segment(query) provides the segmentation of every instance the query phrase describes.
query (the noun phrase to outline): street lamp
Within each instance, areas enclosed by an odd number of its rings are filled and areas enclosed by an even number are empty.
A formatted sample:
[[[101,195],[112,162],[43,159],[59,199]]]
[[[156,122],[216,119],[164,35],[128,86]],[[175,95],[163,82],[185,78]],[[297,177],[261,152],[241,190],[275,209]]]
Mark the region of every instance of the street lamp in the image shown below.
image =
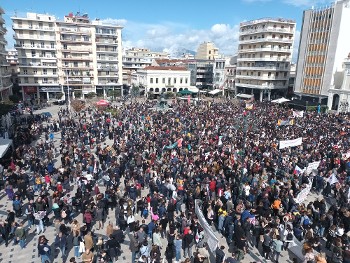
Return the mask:
[[[67,97],[68,103],[68,109],[70,113],[70,105],[71,107],[70,102],[70,89],[68,76],[69,74],[69,70],[66,70],[66,77],[67,87],[68,93]]]

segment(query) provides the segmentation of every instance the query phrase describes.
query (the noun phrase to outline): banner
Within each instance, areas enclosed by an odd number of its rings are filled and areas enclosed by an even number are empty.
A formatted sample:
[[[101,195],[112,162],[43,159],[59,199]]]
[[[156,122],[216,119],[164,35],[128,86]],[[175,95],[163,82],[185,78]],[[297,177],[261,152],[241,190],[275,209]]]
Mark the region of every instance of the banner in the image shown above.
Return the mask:
[[[301,174],[305,172],[305,168],[303,169],[302,169],[297,165],[296,165],[294,170],[294,174],[298,174],[297,175]]]
[[[333,173],[327,180],[327,182],[331,185],[338,183],[338,180],[335,174]]]
[[[205,234],[205,238],[211,251],[211,252],[215,252],[218,246],[219,242],[218,238],[215,235],[215,234],[206,220],[204,216],[200,207],[202,202],[201,201],[201,200],[196,199],[195,202],[195,212],[199,221],[200,224],[203,228]]]
[[[254,106],[254,104],[252,103],[246,103],[245,109],[249,110],[253,110]]]
[[[307,197],[310,192],[313,182],[313,177],[309,177],[309,182],[305,188],[299,193],[295,199],[296,203],[300,204],[301,203],[305,201]]]
[[[298,146],[302,144],[302,137],[299,138],[291,140],[280,141],[279,149],[282,149],[290,147]]]
[[[316,161],[311,163],[307,166],[306,170],[306,174],[309,175],[313,170],[317,170],[318,167],[320,163],[320,161]]]
[[[288,120],[283,120],[279,119],[277,123],[278,126],[283,126],[294,125],[294,119]]]
[[[303,118],[304,112],[305,111],[293,111],[293,117],[302,118]]]

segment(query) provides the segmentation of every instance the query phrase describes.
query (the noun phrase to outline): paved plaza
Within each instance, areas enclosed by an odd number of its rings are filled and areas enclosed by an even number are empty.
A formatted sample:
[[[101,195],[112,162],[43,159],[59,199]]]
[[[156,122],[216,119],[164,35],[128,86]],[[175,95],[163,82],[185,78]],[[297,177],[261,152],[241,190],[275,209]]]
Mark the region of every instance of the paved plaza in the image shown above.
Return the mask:
[[[12,240],[6,248],[3,241],[0,246],[0,262],[9,263],[13,262],[34,263],[41,262],[37,249],[38,239],[38,235],[35,234],[35,227],[27,231],[27,246],[22,250],[19,245],[13,245]],[[70,257],[73,257],[72,238],[68,238],[68,258],[62,259],[58,249],[54,250],[55,228],[52,223],[46,230],[44,234],[51,244],[54,257],[52,262],[69,262]],[[12,201],[8,200],[6,194],[2,190],[0,202],[0,218],[5,221],[7,214],[7,210],[12,210]],[[131,253],[129,249],[129,233],[126,233],[126,240],[121,245],[122,255],[119,257],[117,262],[131,262]],[[259,252],[255,249],[249,248],[247,254],[242,262],[265,262]],[[95,234],[102,235],[105,240],[106,238],[106,226],[110,221],[115,225],[116,220],[115,219],[114,212],[109,212],[104,229],[99,230],[93,229]],[[59,106],[52,106],[38,111],[34,113],[51,112],[54,120],[58,118]],[[232,247],[229,247],[224,237],[216,231],[215,232],[220,241],[220,245],[225,245],[226,256],[230,255],[232,251]],[[292,262],[291,257],[285,250],[280,258],[280,262]],[[56,132],[54,139],[55,146],[59,148],[60,140],[60,132]],[[61,166],[61,162],[60,155],[57,153],[55,160],[55,167],[58,168]],[[167,244],[167,240],[163,239],[162,255],[163,255]],[[215,254],[211,253],[211,257],[210,262],[215,262]],[[83,221],[81,212],[76,218],[81,222]],[[111,145],[114,143],[107,138],[106,145]],[[143,196],[148,193],[148,189],[144,189],[142,195]],[[53,220],[53,212],[49,216],[51,224]],[[139,214],[135,216],[136,220],[142,220]],[[311,194],[308,199],[311,200],[315,198],[315,196]],[[25,221],[25,217],[15,220],[20,221]],[[104,187],[100,187],[101,192],[104,192],[105,188]],[[124,188],[124,183],[122,181],[121,188]],[[79,258],[76,262],[82,262]],[[75,191],[76,187],[75,185],[73,192]],[[185,209],[184,204],[182,209]],[[149,219],[145,222],[148,223]]]

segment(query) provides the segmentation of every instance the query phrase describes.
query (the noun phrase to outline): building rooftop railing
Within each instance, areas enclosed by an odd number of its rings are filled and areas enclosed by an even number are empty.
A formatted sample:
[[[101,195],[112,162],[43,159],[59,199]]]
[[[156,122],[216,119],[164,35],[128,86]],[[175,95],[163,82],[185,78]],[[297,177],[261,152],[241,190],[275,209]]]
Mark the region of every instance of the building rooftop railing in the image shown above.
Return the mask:
[[[267,18],[262,18],[254,20],[246,21],[247,22],[242,22],[241,21],[240,26],[245,26],[254,24],[264,22],[269,22],[273,21],[285,23],[296,23],[296,21],[292,19],[277,18],[265,17]]]

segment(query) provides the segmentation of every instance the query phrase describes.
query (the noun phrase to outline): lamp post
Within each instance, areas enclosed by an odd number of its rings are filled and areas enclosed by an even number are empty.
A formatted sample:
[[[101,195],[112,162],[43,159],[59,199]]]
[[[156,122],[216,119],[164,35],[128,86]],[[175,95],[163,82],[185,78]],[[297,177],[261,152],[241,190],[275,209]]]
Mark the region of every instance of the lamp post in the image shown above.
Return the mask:
[[[68,106],[69,113],[71,108],[69,107],[71,106],[70,101],[70,89],[68,76],[69,74],[69,70],[66,70],[66,75],[67,89],[68,95],[67,93]]]

